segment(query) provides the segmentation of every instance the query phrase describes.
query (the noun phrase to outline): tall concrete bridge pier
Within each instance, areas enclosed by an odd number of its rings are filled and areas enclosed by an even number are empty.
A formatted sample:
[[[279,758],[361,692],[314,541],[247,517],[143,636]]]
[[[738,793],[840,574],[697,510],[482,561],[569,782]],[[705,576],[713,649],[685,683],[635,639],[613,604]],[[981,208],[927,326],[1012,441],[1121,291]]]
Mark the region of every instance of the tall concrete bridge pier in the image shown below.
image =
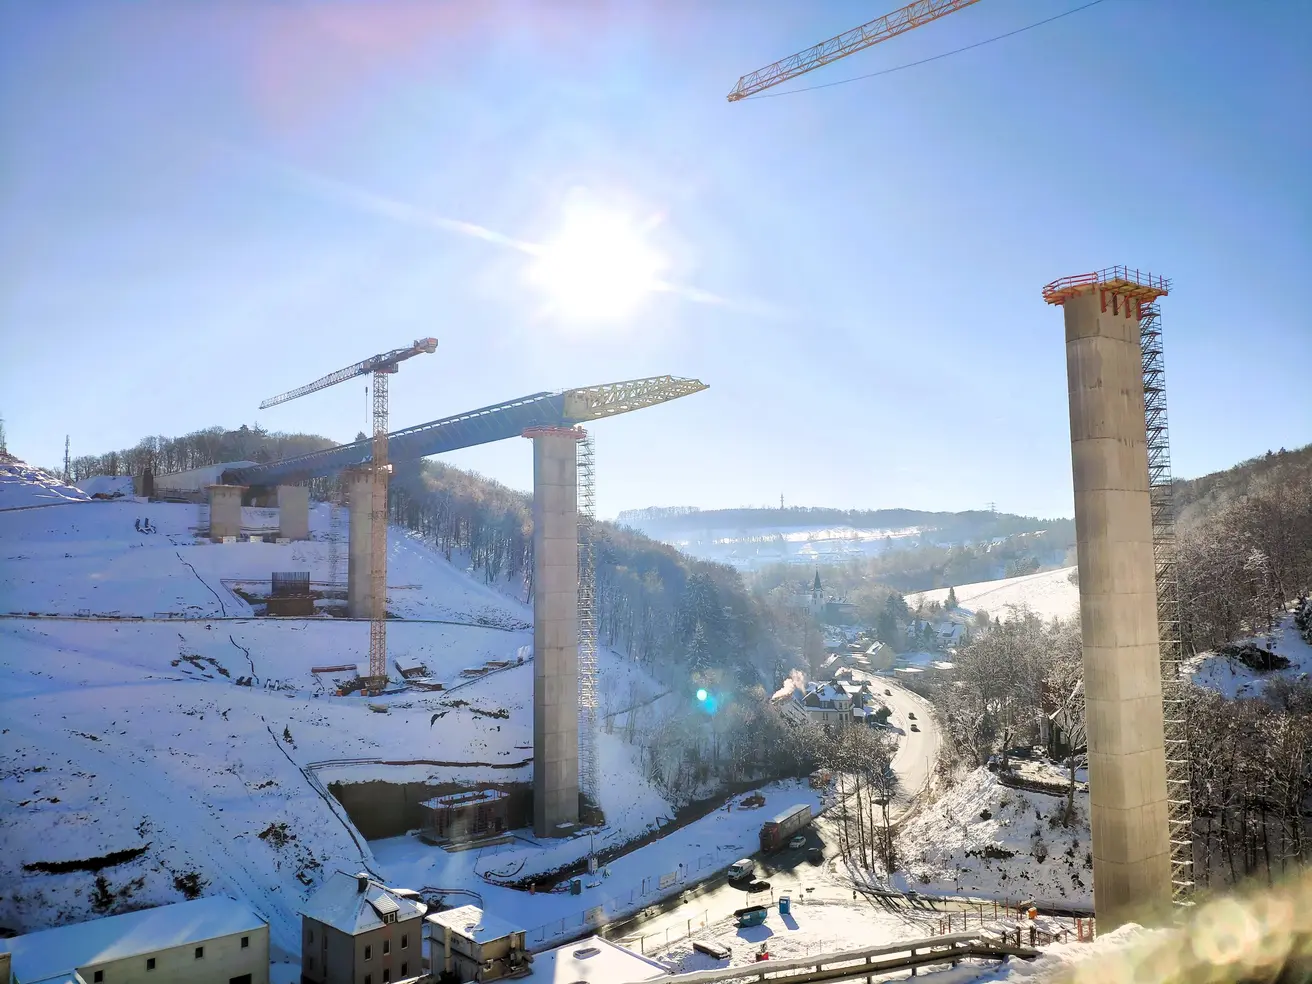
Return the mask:
[[[573,825],[579,820],[579,718],[578,545],[577,446],[585,435],[581,429],[569,427],[536,427],[525,430],[523,436],[533,441],[534,472],[533,505],[533,625],[534,690],[533,711],[534,769],[534,832],[541,837],[560,835],[562,824]]]
[[[1112,928],[1130,921],[1154,924],[1168,916],[1172,900],[1171,855],[1155,565],[1139,322],[1144,307],[1166,293],[1166,283],[1121,267],[1097,273],[1066,278],[1045,286],[1045,299],[1064,308],[1083,649],[1095,908],[1100,927]]]

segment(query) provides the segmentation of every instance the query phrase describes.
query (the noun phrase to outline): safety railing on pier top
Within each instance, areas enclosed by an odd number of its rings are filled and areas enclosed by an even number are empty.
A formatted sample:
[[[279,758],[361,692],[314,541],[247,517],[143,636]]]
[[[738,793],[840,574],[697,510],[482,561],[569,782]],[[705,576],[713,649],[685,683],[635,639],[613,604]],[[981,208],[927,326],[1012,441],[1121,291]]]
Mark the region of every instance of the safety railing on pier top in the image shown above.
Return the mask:
[[[1049,304],[1060,304],[1072,297],[1097,287],[1113,288],[1119,294],[1149,302],[1170,292],[1171,280],[1138,269],[1117,265],[1103,270],[1063,277],[1044,286],[1043,297]]]

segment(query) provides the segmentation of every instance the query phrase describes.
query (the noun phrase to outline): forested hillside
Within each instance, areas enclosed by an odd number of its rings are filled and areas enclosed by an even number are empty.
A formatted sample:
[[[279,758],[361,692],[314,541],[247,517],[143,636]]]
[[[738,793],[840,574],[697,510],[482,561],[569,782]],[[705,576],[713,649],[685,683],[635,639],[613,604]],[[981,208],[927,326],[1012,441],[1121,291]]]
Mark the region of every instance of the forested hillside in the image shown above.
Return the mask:
[[[1178,520],[1178,564],[1182,610],[1182,637],[1187,653],[1200,652],[1227,643],[1243,632],[1264,632],[1289,601],[1312,587],[1312,449],[1311,445],[1295,452],[1283,452],[1251,460],[1233,468],[1177,485],[1176,492],[1183,501]]]
[[[256,424],[253,428],[243,425],[232,431],[216,425],[178,437],[146,436],[133,447],[101,454],[73,457],[70,463],[71,479],[75,481],[98,475],[116,476],[121,475],[139,476],[148,468],[155,474],[182,471],[222,462],[245,460],[260,462],[274,461],[335,446],[339,443],[317,435],[270,432]],[[51,473],[58,474],[63,469],[56,469]]]
[[[653,507],[620,512],[617,523],[631,526],[653,536],[663,537],[680,533],[695,533],[711,530],[755,531],[787,528],[847,527],[876,530],[903,530],[915,528],[924,532],[926,541],[937,543],[982,541],[1043,530],[1074,539],[1073,521],[1067,518],[1045,519],[989,511],[933,512],[911,509],[849,510],[819,507],[749,508],[702,510],[695,507]]]
[[[726,566],[696,560],[630,529],[603,522],[598,524],[596,553],[598,624],[601,642],[667,672],[680,668],[708,683],[737,679],[756,684],[754,665],[773,666],[777,646],[763,629],[764,617],[736,571]],[[488,582],[504,579],[531,591],[532,565],[531,497],[477,475],[433,461],[399,464],[392,483],[394,521],[420,533],[448,556],[462,553]]]

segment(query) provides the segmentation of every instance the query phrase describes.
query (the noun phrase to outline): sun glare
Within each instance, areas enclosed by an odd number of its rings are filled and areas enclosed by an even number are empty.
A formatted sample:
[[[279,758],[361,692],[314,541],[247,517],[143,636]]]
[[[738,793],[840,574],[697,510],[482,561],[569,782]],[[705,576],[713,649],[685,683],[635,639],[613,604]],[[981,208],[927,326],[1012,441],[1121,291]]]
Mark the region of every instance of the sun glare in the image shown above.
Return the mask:
[[[528,280],[547,294],[553,313],[573,321],[614,321],[630,316],[650,293],[662,289],[661,274],[665,266],[664,258],[644,239],[644,231],[625,214],[593,205],[576,205],[568,210],[557,236],[543,245],[528,271]]]

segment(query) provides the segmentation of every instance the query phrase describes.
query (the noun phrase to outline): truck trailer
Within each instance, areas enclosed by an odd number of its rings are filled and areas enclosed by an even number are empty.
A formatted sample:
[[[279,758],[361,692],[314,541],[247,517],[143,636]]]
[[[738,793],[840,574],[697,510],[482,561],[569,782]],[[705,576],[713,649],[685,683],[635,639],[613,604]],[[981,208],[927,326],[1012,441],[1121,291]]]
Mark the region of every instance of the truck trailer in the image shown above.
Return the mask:
[[[780,850],[796,832],[810,824],[812,819],[811,809],[809,805],[802,804],[791,807],[771,820],[762,825],[759,836],[761,850],[767,852]]]

